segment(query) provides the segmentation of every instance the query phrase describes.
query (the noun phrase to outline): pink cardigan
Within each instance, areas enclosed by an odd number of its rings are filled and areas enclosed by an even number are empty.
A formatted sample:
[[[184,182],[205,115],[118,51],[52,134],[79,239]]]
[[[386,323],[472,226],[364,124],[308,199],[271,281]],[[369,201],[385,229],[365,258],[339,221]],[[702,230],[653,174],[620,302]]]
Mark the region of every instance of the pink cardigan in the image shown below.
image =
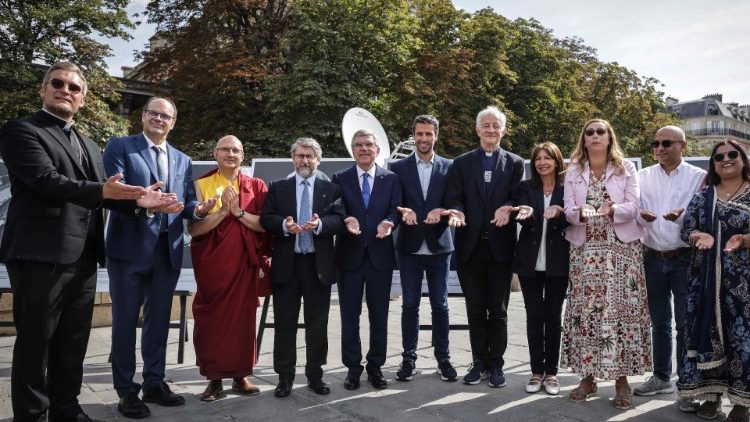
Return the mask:
[[[608,164],[605,174],[605,185],[611,200],[615,203],[613,216],[609,217],[619,240],[627,243],[638,240],[645,235],[645,231],[637,222],[640,205],[640,191],[638,174],[634,164],[626,160],[624,163],[625,171],[619,175],[615,174],[616,166]],[[564,188],[564,205],[566,218],[571,224],[566,230],[566,238],[573,246],[581,246],[585,240],[586,222],[579,221],[579,211],[573,211],[572,208],[586,203],[586,197],[589,184],[590,171],[588,162],[585,162],[582,172],[577,164],[571,165],[566,172]]]

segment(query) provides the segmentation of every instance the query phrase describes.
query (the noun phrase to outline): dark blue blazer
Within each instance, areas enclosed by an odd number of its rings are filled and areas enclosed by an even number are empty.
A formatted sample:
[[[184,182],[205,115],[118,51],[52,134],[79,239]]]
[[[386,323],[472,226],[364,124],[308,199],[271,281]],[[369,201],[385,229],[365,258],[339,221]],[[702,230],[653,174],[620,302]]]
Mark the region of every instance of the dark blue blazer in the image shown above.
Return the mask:
[[[485,195],[483,160],[484,152],[480,147],[456,158],[450,168],[448,178],[448,186],[446,191],[445,208],[454,209],[464,212],[466,219],[466,226],[457,229],[455,242],[456,256],[462,263],[468,261],[480,237],[484,222],[488,228],[488,239],[493,258],[497,261],[512,263],[516,242],[516,224],[508,224],[500,228],[488,223],[493,219],[495,210],[504,205],[514,205],[514,198],[524,170],[523,158],[499,148],[499,155],[492,176],[489,194]]]
[[[416,253],[425,240],[431,253],[443,253],[452,252],[454,248],[451,231],[447,224],[447,219],[443,219],[439,224],[425,224],[424,220],[429,212],[437,208],[442,208],[447,186],[448,171],[453,161],[434,154],[432,171],[426,199],[423,194],[416,163],[416,154],[413,153],[407,157],[392,163],[389,168],[400,177],[402,191],[402,206],[412,209],[417,215],[417,225],[412,226],[404,224],[400,226],[396,246],[401,253]]]
[[[520,182],[516,204],[532,206],[534,212],[532,217],[520,222],[522,229],[517,243],[515,259],[513,265],[513,272],[522,276],[535,277],[535,268],[541,242],[544,241],[546,246],[546,269],[545,273],[547,277],[567,277],[569,266],[569,244],[565,237],[565,229],[569,224],[563,212],[558,218],[547,220],[546,238],[542,240],[542,232],[544,217],[544,194],[541,186],[537,187],[533,186],[530,180]],[[550,205],[557,205],[564,207],[563,191],[564,187],[560,184],[555,187],[552,194]]]
[[[352,216],[359,220],[361,234],[357,236],[352,235],[345,229],[336,238],[336,258],[337,268],[341,271],[353,271],[360,267],[364,260],[366,251],[374,268],[380,270],[395,269],[395,256],[392,235],[382,239],[376,238],[377,226],[384,220],[390,220],[396,227],[400,221],[400,214],[396,209],[401,203],[402,195],[399,177],[394,173],[377,165],[368,208],[365,207],[357,174],[356,165],[334,174],[332,181],[340,186],[345,210],[345,217]]]
[[[106,247],[107,258],[129,261],[142,261],[153,255],[159,236],[160,216],[148,217],[145,212],[125,214],[114,211],[110,214],[107,228]],[[179,214],[168,214],[168,234],[170,246],[169,250],[172,267],[176,270],[181,268],[183,252],[183,219],[192,219],[197,202],[192,174],[192,161],[188,156],[167,144],[168,156],[168,191],[176,194],[179,201],[185,204],[184,210]],[[156,183],[158,179],[156,165],[149,149],[147,140],[142,134],[119,138],[110,138],[103,155],[104,166],[108,176],[118,173],[123,173],[123,183],[145,187]]]

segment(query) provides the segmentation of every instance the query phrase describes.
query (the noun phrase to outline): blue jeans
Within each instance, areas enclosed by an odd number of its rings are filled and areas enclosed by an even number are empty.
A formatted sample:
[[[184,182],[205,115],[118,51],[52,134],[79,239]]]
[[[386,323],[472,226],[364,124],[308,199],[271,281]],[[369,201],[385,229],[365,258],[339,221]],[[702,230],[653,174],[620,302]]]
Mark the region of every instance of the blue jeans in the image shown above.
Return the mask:
[[[688,277],[689,255],[671,259],[650,256],[645,254],[645,274],[650,316],[652,325],[653,369],[654,376],[667,382],[671,378],[672,368],[672,307],[670,301],[674,296],[674,316],[677,334],[676,340],[677,356],[677,376],[682,376],[683,369],[682,364],[685,353],[685,329],[686,301]]]
[[[431,255],[422,255],[399,253],[399,260],[400,276],[403,296],[401,321],[402,331],[403,359],[414,362],[417,358],[416,352],[419,329],[419,307],[421,300],[422,279],[425,273],[427,281],[430,302],[432,310],[432,342],[434,346],[434,352],[437,362],[449,360],[449,323],[447,293],[447,278],[449,270],[451,253]]]

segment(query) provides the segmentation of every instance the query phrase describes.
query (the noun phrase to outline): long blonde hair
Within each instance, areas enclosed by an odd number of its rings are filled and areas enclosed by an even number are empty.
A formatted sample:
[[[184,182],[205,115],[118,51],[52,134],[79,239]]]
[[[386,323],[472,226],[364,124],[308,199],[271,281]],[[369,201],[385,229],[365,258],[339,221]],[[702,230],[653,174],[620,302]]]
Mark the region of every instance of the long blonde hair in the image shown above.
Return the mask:
[[[624,154],[620,148],[613,128],[609,122],[603,119],[594,118],[587,121],[581,130],[579,140],[570,158],[570,162],[582,169],[585,163],[589,161],[588,152],[585,146],[585,132],[589,125],[593,123],[600,123],[605,126],[609,136],[609,144],[607,148],[607,160],[617,167],[616,174],[621,174],[625,171],[624,160]]]

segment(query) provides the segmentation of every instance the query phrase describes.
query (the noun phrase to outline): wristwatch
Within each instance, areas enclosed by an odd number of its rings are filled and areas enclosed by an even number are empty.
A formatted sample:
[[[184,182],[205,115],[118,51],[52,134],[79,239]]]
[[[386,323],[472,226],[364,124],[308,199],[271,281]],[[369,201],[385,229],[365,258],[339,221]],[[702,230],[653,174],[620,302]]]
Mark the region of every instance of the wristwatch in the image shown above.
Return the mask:
[[[239,215],[236,216],[237,219],[241,219],[245,214],[245,211],[243,210],[241,210]]]

